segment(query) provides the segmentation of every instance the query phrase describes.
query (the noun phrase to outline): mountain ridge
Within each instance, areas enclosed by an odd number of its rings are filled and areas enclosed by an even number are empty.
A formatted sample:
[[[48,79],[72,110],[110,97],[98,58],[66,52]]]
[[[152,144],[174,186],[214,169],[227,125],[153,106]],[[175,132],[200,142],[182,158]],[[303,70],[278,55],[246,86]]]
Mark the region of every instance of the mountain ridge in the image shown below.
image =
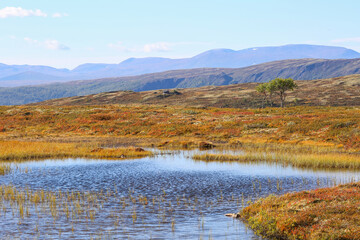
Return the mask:
[[[360,74],[360,58],[354,59],[327,60],[321,59],[298,59],[275,61],[242,68],[202,68],[182,70],[175,70],[156,73],[152,73],[136,76],[76,81],[24,87],[6,88],[0,88],[0,105],[16,105],[42,101],[50,99],[93,94],[104,92],[123,90],[144,91],[150,90],[180,88],[191,88],[211,85],[215,86],[241,83],[258,82],[266,82],[277,77],[288,78],[292,78],[296,80],[307,80],[331,78],[355,74]]]
[[[255,89],[257,83],[241,83],[222,86],[210,86],[162,91],[156,90],[138,92],[128,91],[118,91],[106,92],[84,96],[80,96],[49,100],[31,105],[62,106],[87,105],[122,104],[136,104],[179,105],[185,106],[204,107],[224,107],[247,108],[256,108],[262,106],[262,95],[257,93]],[[313,106],[324,106],[328,105],[335,106],[360,106],[360,74],[334,78],[314,80],[296,80],[298,88],[287,93],[287,104],[291,106],[298,106],[302,105]],[[273,98],[274,106],[279,106],[280,102],[275,95]],[[265,106],[270,106],[269,101]]]
[[[347,59],[360,58],[360,53],[353,50],[341,47],[301,44],[291,44],[282,46],[256,47],[239,50],[225,49],[213,49],[203,52],[192,57],[176,59],[156,57],[140,58],[129,58],[117,64],[95,63],[88,63],[82,64],[71,70],[65,68],[59,69],[47,66],[31,65],[12,65],[0,64],[0,87],[10,87],[30,85],[45,83],[63,82],[111,77],[132,76],[149,73],[161,72],[171,70],[201,68],[237,68],[250,66],[273,61],[289,59],[315,58],[324,59]],[[34,74],[20,74],[24,72],[31,72]],[[47,75],[47,78],[39,77]]]

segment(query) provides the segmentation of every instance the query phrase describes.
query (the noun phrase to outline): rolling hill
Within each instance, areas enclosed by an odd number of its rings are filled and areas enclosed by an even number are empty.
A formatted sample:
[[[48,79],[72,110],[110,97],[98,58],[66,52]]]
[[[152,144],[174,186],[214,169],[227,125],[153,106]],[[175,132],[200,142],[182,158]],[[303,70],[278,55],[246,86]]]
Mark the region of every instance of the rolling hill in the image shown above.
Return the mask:
[[[341,47],[297,44],[273,47],[257,47],[240,50],[222,49],[215,49],[207,51],[190,58],[175,59],[154,57],[142,58],[130,58],[118,64],[90,63],[80,65],[72,70],[66,69],[59,69],[46,66],[16,65],[10,65],[0,64],[0,87],[10,87],[39,84],[101,78],[127,76],[132,76],[149,73],[161,72],[170,70],[204,68],[240,68],[277,60],[310,58],[325,59],[347,59],[360,58],[360,53],[353,50]]]
[[[308,80],[330,78],[355,74],[360,74],[360,59],[345,59],[335,60],[313,59],[297,59],[293,60],[286,60],[271,62],[243,68],[204,68],[184,70],[178,70],[128,77],[110,78],[91,80],[87,80],[25,87],[7,88],[0,88],[0,105],[16,105],[42,101],[50,99],[93,94],[104,92],[123,90],[144,91],[150,90],[180,88],[191,88],[211,85],[216,86],[241,83],[258,82],[265,82],[277,77],[288,78],[292,78],[296,80]]]
[[[224,86],[208,86],[196,88],[179,89],[166,91],[156,90],[139,92],[127,91],[118,91],[102,93],[91,95],[50,100],[38,103],[33,105],[92,105],[115,104],[150,104],[173,105],[178,105],[202,107],[238,107],[245,108],[261,106],[262,98],[255,90],[256,83],[243,83]],[[293,105],[328,105],[333,106],[356,105],[360,106],[360,74],[328,79],[296,81],[298,88],[293,92],[289,92],[287,99],[288,104]],[[275,105],[279,105],[279,101],[275,96]]]

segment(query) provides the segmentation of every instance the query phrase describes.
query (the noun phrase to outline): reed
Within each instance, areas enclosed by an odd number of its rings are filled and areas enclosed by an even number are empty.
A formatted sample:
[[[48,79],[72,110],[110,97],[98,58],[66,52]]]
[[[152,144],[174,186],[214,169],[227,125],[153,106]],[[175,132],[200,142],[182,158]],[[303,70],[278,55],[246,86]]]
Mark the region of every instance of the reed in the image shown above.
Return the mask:
[[[114,224],[119,225],[119,219],[130,219],[133,224],[142,222],[145,216],[139,217],[139,212],[146,212],[150,210],[150,215],[157,214],[162,223],[170,224],[171,229],[175,231],[175,221],[177,212],[184,212],[184,210],[191,212],[201,212],[201,206],[205,203],[200,203],[197,196],[186,198],[184,195],[182,201],[180,196],[171,196],[167,194],[160,193],[151,197],[153,204],[149,204],[149,196],[145,196],[141,194],[135,194],[131,189],[128,195],[120,196],[114,190],[110,190],[95,192],[68,191],[64,192],[60,190],[56,191],[52,191],[40,189],[36,190],[31,190],[27,188],[18,188],[12,185],[0,185],[0,204],[3,208],[2,210],[4,215],[11,210],[13,217],[17,217],[21,221],[31,215],[41,218],[47,215],[53,219],[54,223],[66,219],[68,222],[75,223],[79,220],[96,224],[97,216],[105,211],[109,211],[109,215],[115,220]],[[105,210],[104,205],[108,207],[110,202],[117,205],[113,210]],[[227,200],[220,194],[218,204]],[[173,199],[178,199],[178,204],[172,204]],[[171,221],[166,220],[171,218]]]
[[[238,162],[272,162],[279,163],[296,167],[307,168],[319,168],[342,169],[360,169],[360,155],[356,154],[324,153],[311,153],[307,154],[293,153],[283,153],[261,152],[254,151],[252,152],[247,152],[241,155],[219,154],[197,154],[193,155],[193,160],[209,161],[223,161],[227,162],[231,161]]]
[[[268,152],[287,153],[291,152],[292,153],[304,153],[308,154],[315,153],[351,153],[351,152],[339,146],[317,143],[319,142],[307,141],[306,143],[302,142],[297,143],[292,141],[286,142],[265,142],[260,139],[254,139],[236,138],[229,141],[228,144],[223,146],[222,148],[227,149],[240,149],[244,151],[251,152]]]
[[[42,236],[45,234],[44,229],[53,229],[56,225],[63,234],[69,234],[70,230],[75,236],[79,232],[83,231],[85,227],[90,229],[93,227],[103,223],[105,218],[107,223],[104,227],[107,228],[121,226],[125,228],[134,224],[138,230],[142,228],[148,232],[148,224],[159,224],[160,229],[169,229],[174,233],[177,229],[177,224],[186,213],[192,216],[203,216],[203,210],[208,211],[208,206],[223,204],[228,204],[235,201],[232,198],[223,196],[221,191],[218,200],[200,199],[196,196],[174,196],[160,192],[156,195],[146,196],[140,193],[134,193],[134,190],[129,189],[129,193],[116,194],[116,189],[108,189],[104,191],[86,192],[88,191],[54,191],[39,189],[19,188],[12,185],[0,185],[0,216],[6,220],[15,219],[19,225],[26,224],[34,224],[33,228],[37,232],[41,232]],[[202,228],[204,229],[205,220],[202,217]],[[14,234],[20,234],[21,237],[21,231]]]
[[[11,169],[9,165],[2,163],[0,163],[0,175],[3,175],[9,172],[10,172]]]
[[[131,147],[125,148],[101,148],[93,144],[89,145],[78,143],[66,143],[44,142],[35,142],[13,141],[0,141],[0,160],[6,161],[9,160],[29,160],[34,159],[57,158],[75,157],[88,158],[99,158],[103,159],[108,158],[112,159],[131,158],[135,158],[148,156],[152,154],[150,151],[144,151],[141,149]]]

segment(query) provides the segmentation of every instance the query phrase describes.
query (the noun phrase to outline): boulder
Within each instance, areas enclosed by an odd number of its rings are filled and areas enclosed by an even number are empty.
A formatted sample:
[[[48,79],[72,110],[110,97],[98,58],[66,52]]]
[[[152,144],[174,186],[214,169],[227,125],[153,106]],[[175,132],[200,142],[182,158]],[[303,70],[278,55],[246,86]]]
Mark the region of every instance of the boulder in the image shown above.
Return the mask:
[[[209,142],[200,142],[199,144],[199,148],[202,149],[211,149],[215,147],[215,145]]]

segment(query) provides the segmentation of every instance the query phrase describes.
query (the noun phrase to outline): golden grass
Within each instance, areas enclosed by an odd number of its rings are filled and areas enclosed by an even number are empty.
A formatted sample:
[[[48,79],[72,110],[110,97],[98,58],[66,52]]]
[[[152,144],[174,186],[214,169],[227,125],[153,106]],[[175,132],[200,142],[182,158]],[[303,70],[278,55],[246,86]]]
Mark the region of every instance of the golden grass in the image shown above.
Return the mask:
[[[25,160],[34,159],[57,158],[75,157],[90,158],[109,158],[113,159],[124,158],[132,158],[143,157],[151,155],[151,152],[147,151],[143,151],[132,147],[126,148],[100,148],[95,145],[88,145],[76,143],[66,143],[44,142],[34,142],[12,141],[0,141],[0,160]]]
[[[217,154],[197,154],[192,157],[196,160],[209,161],[230,161],[249,162],[253,162],[260,161],[281,163],[286,165],[290,165],[296,167],[319,168],[326,168],[349,169],[360,169],[360,155],[351,154],[329,153],[308,153],[304,154],[294,153],[281,153],[261,152],[252,152],[247,152],[241,155]]]

